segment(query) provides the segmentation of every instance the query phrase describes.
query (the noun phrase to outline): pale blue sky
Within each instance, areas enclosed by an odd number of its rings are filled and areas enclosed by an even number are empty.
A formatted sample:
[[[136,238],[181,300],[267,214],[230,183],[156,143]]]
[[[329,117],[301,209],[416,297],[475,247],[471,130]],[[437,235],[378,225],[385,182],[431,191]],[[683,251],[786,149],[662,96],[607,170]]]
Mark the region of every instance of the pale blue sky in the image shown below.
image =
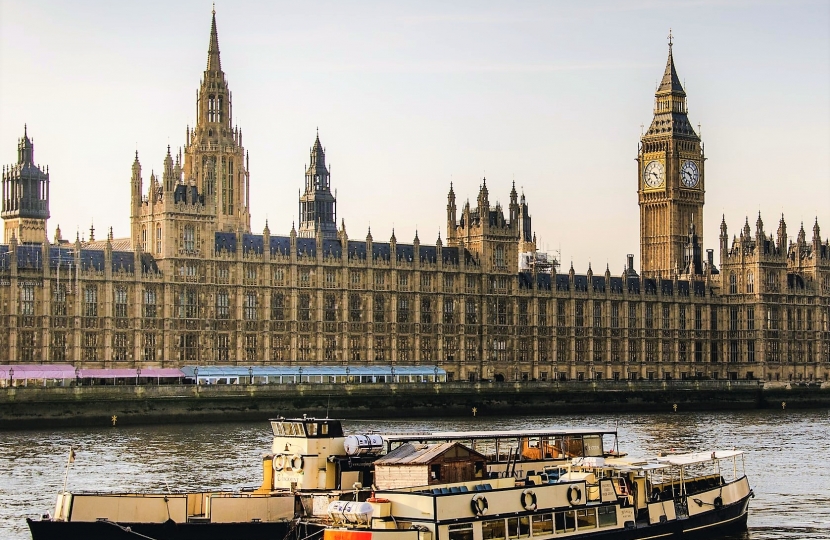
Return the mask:
[[[566,268],[572,259],[578,272],[611,264],[613,274],[621,272],[626,252],[639,253],[636,155],[641,125],[651,121],[654,89],[665,67],[669,27],[675,36],[674,58],[689,97],[690,121],[701,124],[706,156],[705,247],[716,248],[720,215],[725,212],[731,235],[760,209],[770,232],[784,211],[792,237],[803,219],[809,238],[815,216],[830,236],[830,2],[821,1],[394,2],[243,2],[216,2],[221,59],[233,96],[233,112],[251,156],[252,230],[261,232],[267,215],[272,233],[287,233],[296,217],[298,193],[317,125],[332,168],[332,182],[350,238],[364,238],[370,223],[375,241],[387,240],[394,226],[399,242],[411,241],[417,227],[423,243],[445,236],[446,196],[451,179],[459,200],[474,199],[485,171],[491,199],[507,203],[512,178],[526,194],[541,248],[560,248]],[[36,161],[50,166],[52,189],[50,232],[59,222],[66,238],[94,223],[100,236],[111,225],[117,236],[128,236],[130,166],[137,147],[147,182],[151,168],[160,171],[167,145],[183,146],[186,126],[195,121],[195,96],[206,60],[211,2],[41,2],[0,0],[0,163],[12,163],[25,121],[36,143]]]

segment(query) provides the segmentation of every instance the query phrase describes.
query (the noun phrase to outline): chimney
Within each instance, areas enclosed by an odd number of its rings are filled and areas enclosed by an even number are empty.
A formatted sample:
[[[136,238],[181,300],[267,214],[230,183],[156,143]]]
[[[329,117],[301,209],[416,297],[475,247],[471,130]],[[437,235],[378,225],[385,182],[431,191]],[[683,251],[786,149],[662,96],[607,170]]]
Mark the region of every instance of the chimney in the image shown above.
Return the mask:
[[[634,254],[627,254],[627,270],[629,274],[633,273],[634,258]]]

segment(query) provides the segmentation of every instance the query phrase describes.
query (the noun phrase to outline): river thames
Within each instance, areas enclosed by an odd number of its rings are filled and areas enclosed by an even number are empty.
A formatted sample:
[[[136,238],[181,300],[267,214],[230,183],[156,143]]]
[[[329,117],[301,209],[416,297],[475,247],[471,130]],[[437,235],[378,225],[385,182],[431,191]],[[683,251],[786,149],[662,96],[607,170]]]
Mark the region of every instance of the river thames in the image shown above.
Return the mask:
[[[123,491],[149,491],[218,489],[231,490],[260,484],[261,477],[260,454],[270,451],[271,433],[266,422],[235,424],[202,424],[17,431],[0,433],[0,537],[8,539],[30,539],[24,519],[53,511],[55,496],[62,486],[69,445],[76,447],[77,456],[69,475],[68,490]],[[688,451],[737,448],[747,451],[746,472],[757,497],[750,502],[749,532],[740,539],[830,539],[830,471],[827,467],[829,410],[803,411],[779,410],[703,413],[643,414],[537,417],[481,417],[462,419],[424,419],[343,421],[347,432],[379,431],[468,430],[595,427],[613,428],[618,421],[621,450],[637,455],[649,455],[664,450]]]

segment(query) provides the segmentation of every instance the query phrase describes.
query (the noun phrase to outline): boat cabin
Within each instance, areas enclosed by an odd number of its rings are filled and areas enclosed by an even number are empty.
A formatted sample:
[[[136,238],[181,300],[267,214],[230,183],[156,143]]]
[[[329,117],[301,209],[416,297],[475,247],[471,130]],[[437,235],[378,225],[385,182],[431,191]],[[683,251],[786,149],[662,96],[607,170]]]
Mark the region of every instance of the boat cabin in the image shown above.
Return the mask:
[[[407,443],[402,445],[374,462],[375,485],[379,489],[393,489],[401,487],[434,485],[479,480],[486,476],[486,458],[481,454],[472,450],[457,442],[446,443],[430,444]]]

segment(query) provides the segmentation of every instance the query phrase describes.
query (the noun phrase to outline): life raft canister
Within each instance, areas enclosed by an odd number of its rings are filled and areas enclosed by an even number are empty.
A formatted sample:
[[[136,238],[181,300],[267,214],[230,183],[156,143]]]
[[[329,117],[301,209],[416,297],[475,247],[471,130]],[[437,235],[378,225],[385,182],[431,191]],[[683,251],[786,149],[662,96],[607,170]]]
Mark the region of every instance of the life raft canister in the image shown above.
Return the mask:
[[[286,462],[286,456],[281,454],[273,458],[273,467],[275,471],[281,471],[285,468]]]
[[[567,493],[568,503],[572,506],[583,504],[582,499],[582,492],[580,488],[572,484],[568,489]]]
[[[521,503],[525,510],[529,511],[533,511],[537,509],[537,497],[534,491],[530,489],[526,489],[522,491],[521,498]]]
[[[290,463],[291,467],[294,471],[302,471],[304,465],[304,461],[303,457],[299,454],[295,454],[291,459]]]
[[[473,496],[470,504],[472,513],[477,516],[481,516],[486,514],[489,508],[488,502],[486,498],[483,494],[480,493]]]

